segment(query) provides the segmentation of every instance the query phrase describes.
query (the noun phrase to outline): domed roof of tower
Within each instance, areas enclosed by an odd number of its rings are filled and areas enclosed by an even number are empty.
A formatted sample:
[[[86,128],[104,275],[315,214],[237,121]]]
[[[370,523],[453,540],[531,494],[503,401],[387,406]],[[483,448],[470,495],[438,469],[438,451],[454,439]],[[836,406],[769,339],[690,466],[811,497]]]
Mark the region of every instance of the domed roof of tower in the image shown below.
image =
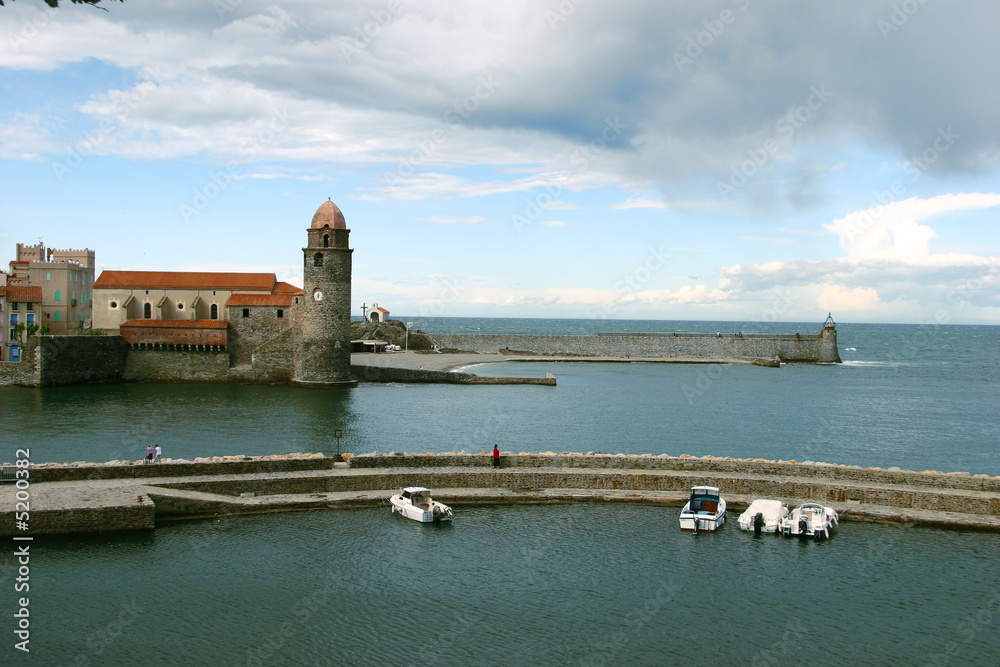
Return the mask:
[[[311,228],[318,228],[329,227],[335,229],[346,229],[346,222],[343,213],[329,198],[328,201],[323,203],[317,210],[312,219]]]

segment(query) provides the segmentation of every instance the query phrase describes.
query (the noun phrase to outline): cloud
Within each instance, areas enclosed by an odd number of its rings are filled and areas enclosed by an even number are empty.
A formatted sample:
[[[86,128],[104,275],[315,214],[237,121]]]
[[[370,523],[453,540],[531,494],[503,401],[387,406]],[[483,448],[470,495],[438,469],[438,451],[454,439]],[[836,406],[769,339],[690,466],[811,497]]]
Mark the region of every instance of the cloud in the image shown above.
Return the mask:
[[[860,311],[870,311],[880,305],[878,291],[872,288],[858,287],[851,289],[846,289],[841,286],[833,285],[825,285],[818,299],[819,308],[831,312],[836,311],[840,312],[849,311],[855,312]]]
[[[720,203],[716,200],[681,200],[675,201],[655,200],[644,197],[630,197],[626,201],[621,203],[609,206],[613,209],[652,208],[663,208],[661,209],[695,206],[714,206]]]
[[[485,222],[486,218],[479,216],[430,216],[419,219],[428,222],[451,224],[453,223],[460,224],[476,224]]]
[[[991,193],[964,193],[942,195],[927,199],[913,198],[855,212],[826,224],[824,228],[837,235],[841,246],[852,259],[892,258],[915,261],[927,261],[930,257],[929,243],[938,235],[933,229],[919,223],[927,219],[957,211],[988,208],[1000,205],[1000,195]]]
[[[560,7],[557,1],[457,5],[439,0],[388,6],[384,0],[333,1],[320,8],[307,1],[218,3],[180,0],[169,8],[132,2],[106,12],[42,11],[32,3],[10,3],[0,30],[0,60],[7,69],[51,70],[71,62],[98,61],[136,74],[151,63],[169,63],[155,90],[136,106],[118,141],[108,143],[106,153],[149,158],[211,156],[222,162],[231,158],[232,139],[267,122],[272,109],[285,109],[292,119],[283,140],[262,147],[257,159],[393,164],[411,157],[417,141],[428,147],[435,130],[447,135],[414,167],[432,173],[463,164],[533,168],[537,177],[515,182],[524,188],[544,179],[540,174],[601,171],[611,179],[577,179],[579,188],[597,188],[601,182],[656,185],[662,192],[698,191],[692,199],[638,199],[619,207],[707,205],[714,185],[777,136],[781,149],[766,158],[754,180],[754,202],[785,195],[794,205],[807,205],[823,195],[814,165],[827,164],[829,151],[853,137],[902,160],[920,157],[946,124],[961,136],[936,158],[931,175],[995,168],[1000,148],[993,111],[1000,105],[1000,88],[983,83],[981,72],[1000,70],[1000,46],[990,28],[1000,23],[1000,4],[970,1],[960,12],[928,2],[897,31],[885,35],[877,26],[894,12],[892,3],[856,0],[814,5],[796,12],[764,3],[709,2],[685,4],[638,1],[626,8],[589,3],[553,26],[546,16]],[[93,123],[128,90],[96,92],[79,109]],[[824,85],[834,96],[817,111],[806,107],[812,89]],[[700,35],[724,8],[734,17],[717,35]],[[28,156],[50,150],[42,140],[5,151]],[[415,198],[402,187],[370,193],[372,197]],[[37,136],[43,138],[56,121],[40,119]],[[690,65],[675,65],[694,42]],[[782,126],[782,119],[803,117],[809,111],[807,122]],[[472,192],[497,191],[487,180]],[[621,129],[609,140],[609,122]]]

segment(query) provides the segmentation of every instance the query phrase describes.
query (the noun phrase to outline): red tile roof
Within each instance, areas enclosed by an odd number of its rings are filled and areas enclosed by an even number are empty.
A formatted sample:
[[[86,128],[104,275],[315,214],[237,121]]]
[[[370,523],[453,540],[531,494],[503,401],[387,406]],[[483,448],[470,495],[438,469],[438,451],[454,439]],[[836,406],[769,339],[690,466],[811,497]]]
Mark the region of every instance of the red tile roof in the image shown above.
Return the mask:
[[[181,289],[253,290],[270,292],[276,285],[275,273],[225,273],[201,272],[132,271],[104,270],[92,286],[96,289],[104,288]]]
[[[228,320],[167,320],[145,319],[133,319],[127,321],[121,325],[122,328],[127,327],[177,328],[210,329],[226,329],[228,326]]]
[[[42,288],[39,286],[18,286],[8,285],[6,288],[6,297],[9,302],[42,302]]]
[[[124,341],[131,345],[204,346],[220,346],[225,347],[228,343],[228,322],[224,320],[166,320],[135,319],[125,322],[119,329]]]
[[[272,291],[273,294],[282,294],[303,295],[303,289],[286,282],[276,282]]]
[[[291,305],[292,301],[292,294],[232,294],[226,302],[226,306],[276,306],[287,307]]]

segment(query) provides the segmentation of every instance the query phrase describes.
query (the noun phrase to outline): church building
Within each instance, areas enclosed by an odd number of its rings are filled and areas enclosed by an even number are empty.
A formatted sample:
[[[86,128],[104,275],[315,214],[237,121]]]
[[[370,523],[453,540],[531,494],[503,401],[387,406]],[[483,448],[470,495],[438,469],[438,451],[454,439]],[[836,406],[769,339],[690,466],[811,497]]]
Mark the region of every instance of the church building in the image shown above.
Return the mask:
[[[277,280],[274,273],[232,273],[137,271],[104,271],[93,286],[94,328],[121,335],[129,347],[126,380],[290,383],[315,387],[356,387],[350,371],[350,331],[352,255],[345,218],[339,208],[329,199],[318,208],[306,233],[306,246],[303,250],[304,289]]]

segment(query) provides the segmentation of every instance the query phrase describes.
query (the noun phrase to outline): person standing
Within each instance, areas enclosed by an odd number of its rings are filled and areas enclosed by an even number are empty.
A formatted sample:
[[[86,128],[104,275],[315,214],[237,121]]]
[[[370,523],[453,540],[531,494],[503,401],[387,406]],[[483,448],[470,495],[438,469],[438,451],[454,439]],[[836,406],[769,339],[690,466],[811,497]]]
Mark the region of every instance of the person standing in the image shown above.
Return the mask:
[[[492,455],[492,464],[494,468],[500,467],[500,453],[497,445],[495,443],[494,449]]]
[[[161,461],[161,456],[162,452],[161,448],[159,444],[158,443],[155,447],[155,457],[154,462],[156,463],[160,463]]]
[[[152,462],[154,453],[152,445],[147,445],[147,454],[144,460],[144,465]]]

